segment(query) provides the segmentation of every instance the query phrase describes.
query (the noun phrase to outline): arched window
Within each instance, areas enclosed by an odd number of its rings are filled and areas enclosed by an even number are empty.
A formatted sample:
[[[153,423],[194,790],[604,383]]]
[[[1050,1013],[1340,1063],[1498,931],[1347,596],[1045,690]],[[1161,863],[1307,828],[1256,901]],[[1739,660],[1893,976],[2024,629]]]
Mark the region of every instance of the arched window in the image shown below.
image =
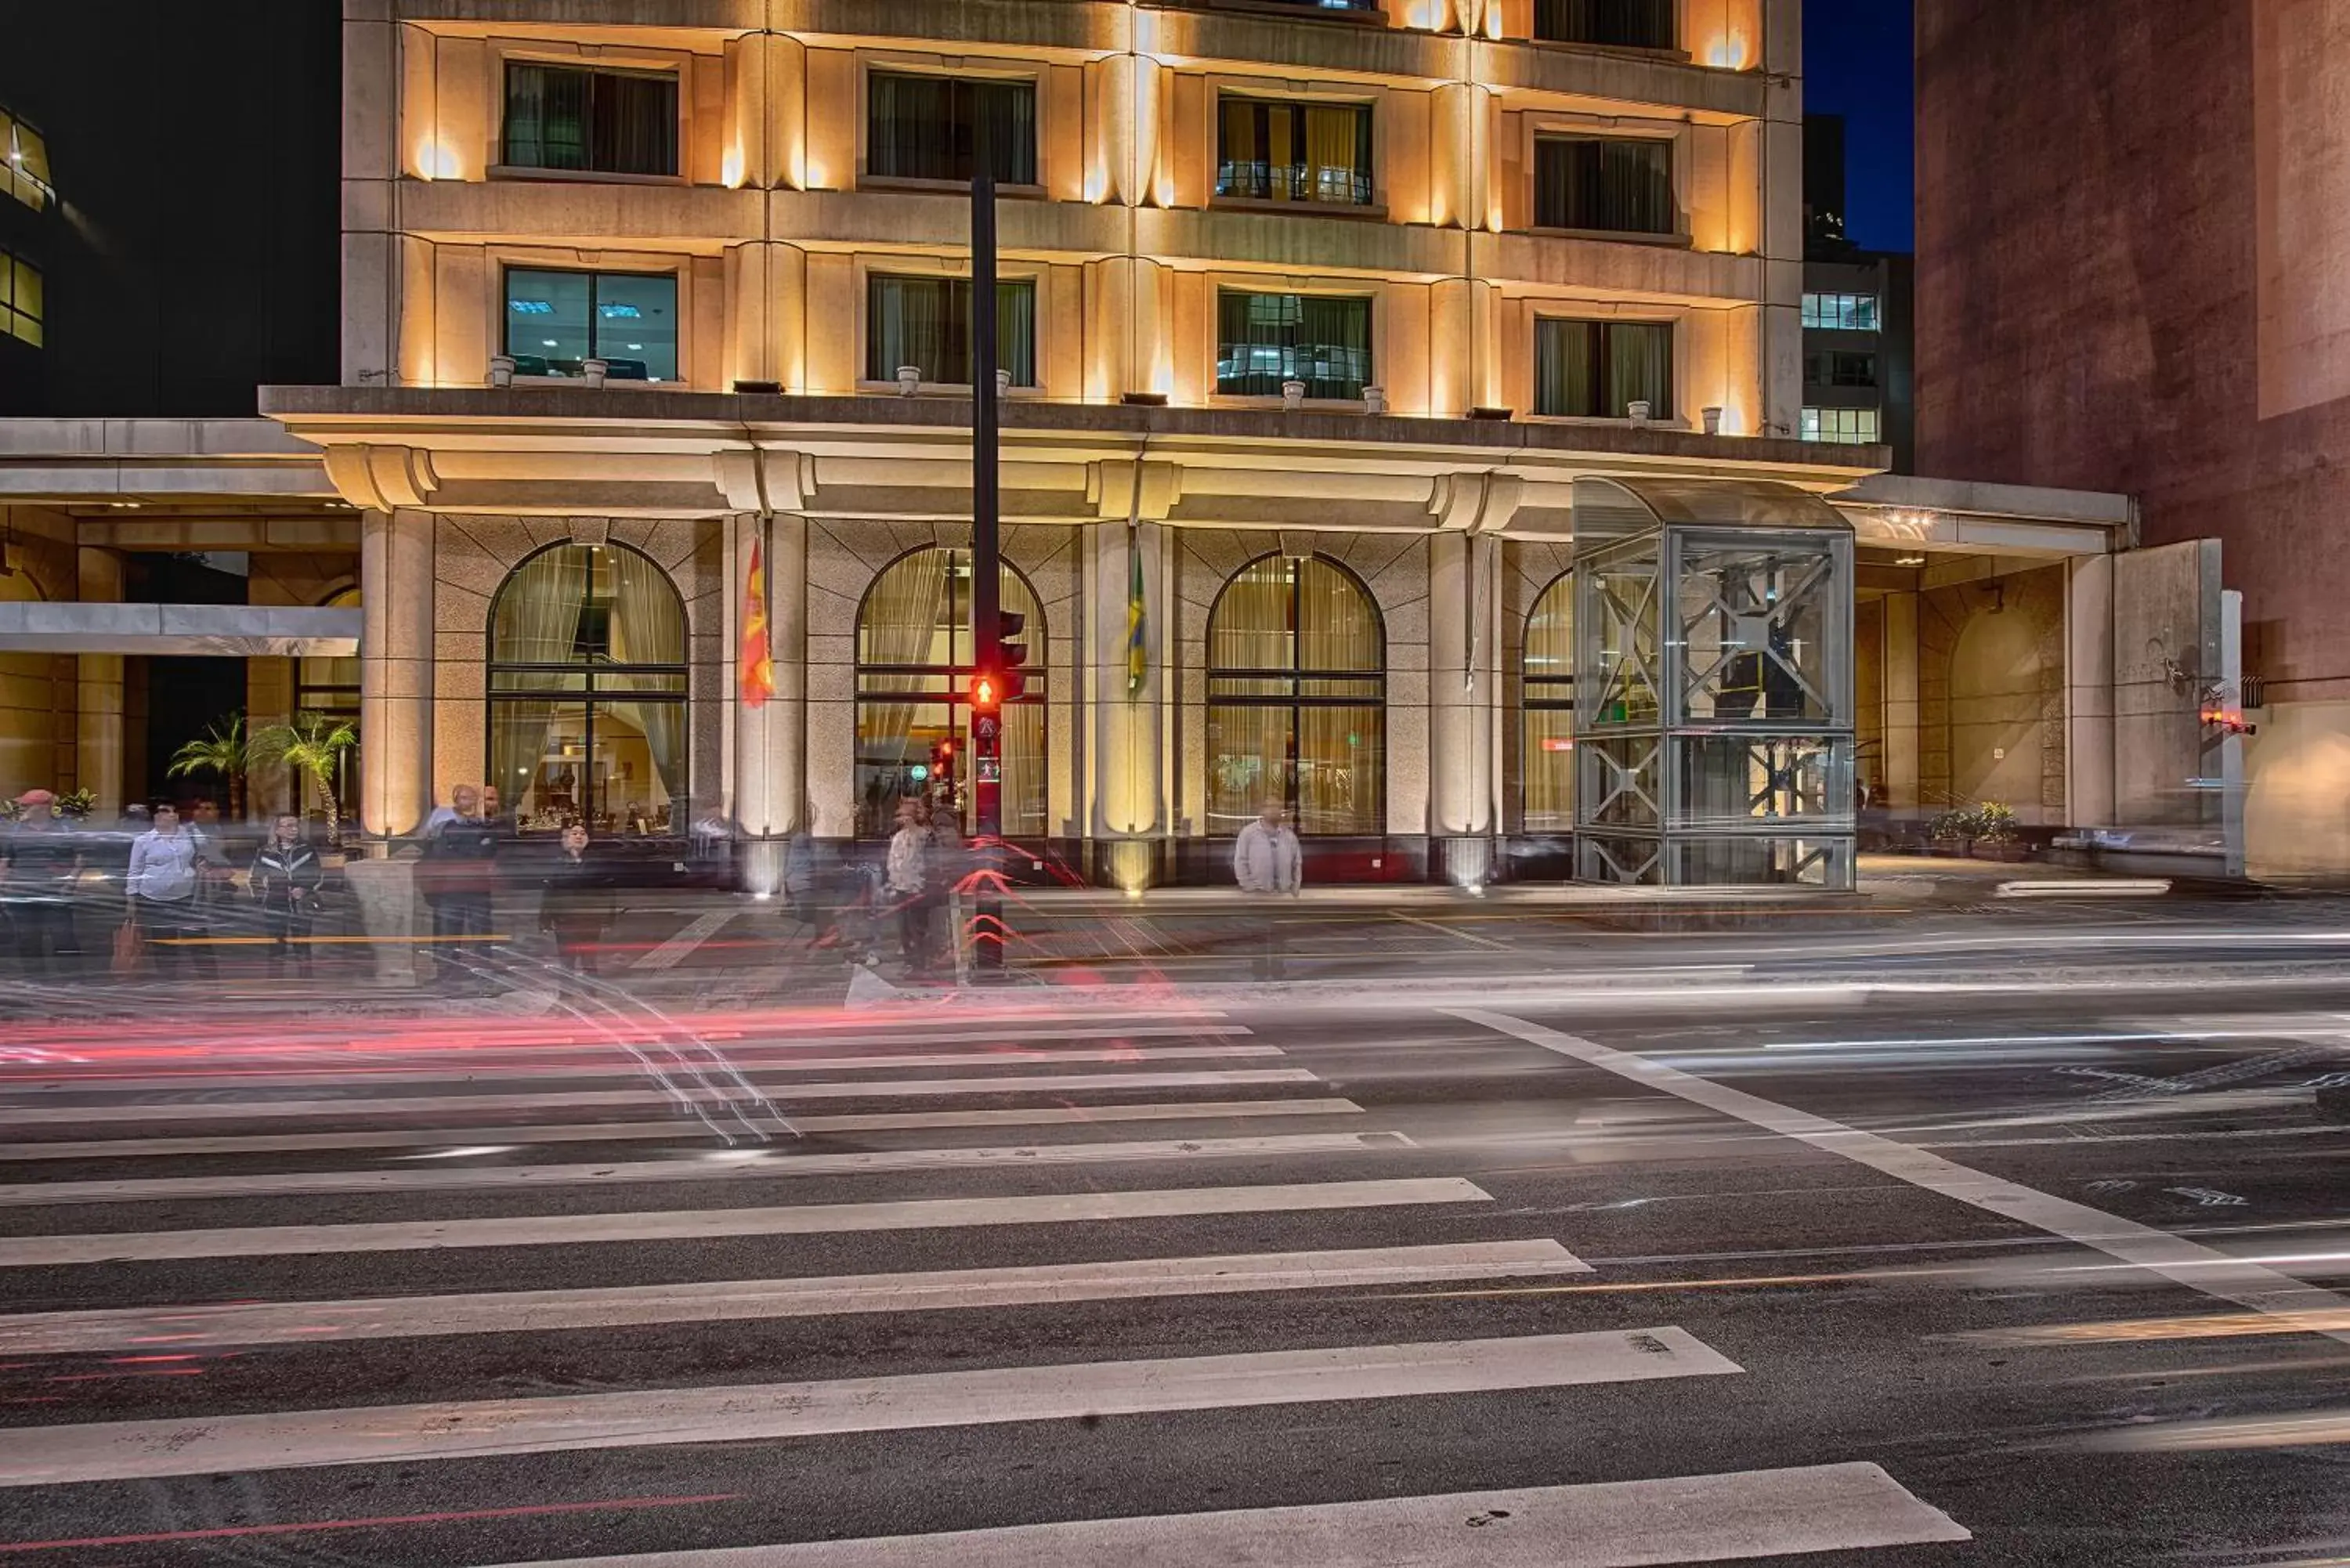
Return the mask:
[[[356,655],[343,656],[305,656],[296,660],[293,711],[297,722],[314,715],[329,722],[348,723],[357,732],[360,717],[360,660]],[[341,753],[336,795],[346,816],[359,815],[358,787],[361,775],[356,746]],[[322,602],[321,607],[352,609],[361,605],[361,589],[355,585],[333,594]]]
[[[899,801],[910,797],[951,805],[968,832],[972,823],[972,761],[966,695],[974,666],[971,627],[972,552],[931,546],[899,556],[876,577],[858,610],[857,652],[856,831],[860,837],[885,837],[892,831]],[[1045,626],[1035,593],[1014,567],[1001,567],[1000,602],[1003,612],[1026,618],[1020,639],[1029,649],[1024,695],[1003,710],[1001,812],[1006,836],[1041,838],[1049,827],[1045,758]]]
[[[1274,555],[1249,563],[1226,584],[1211,609],[1209,624],[1208,794],[1211,830],[1234,834],[1271,799],[1284,802],[1304,835],[1377,835],[1384,832],[1384,632],[1372,597],[1348,570],[1318,556],[1301,559]]]
[[[625,545],[559,545],[530,556],[505,580],[492,607],[489,649],[490,781],[522,830],[552,831],[575,818],[605,834],[681,834],[687,814],[687,628],[681,599],[660,566]]]
[[[1522,724],[1523,830],[1529,833],[1568,833],[1574,827],[1574,772],[1573,574],[1562,572],[1540,594],[1525,621],[1522,656]]]

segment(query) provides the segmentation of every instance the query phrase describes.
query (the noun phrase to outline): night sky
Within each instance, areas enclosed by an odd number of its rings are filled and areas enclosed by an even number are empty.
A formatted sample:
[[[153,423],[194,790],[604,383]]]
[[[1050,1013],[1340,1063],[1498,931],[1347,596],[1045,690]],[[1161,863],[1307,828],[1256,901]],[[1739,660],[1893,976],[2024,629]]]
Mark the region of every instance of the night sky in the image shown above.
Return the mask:
[[[1804,8],[1804,86],[1806,112],[1844,114],[1847,119],[1847,238],[1863,248],[1908,252],[1913,246],[1914,77],[1912,49],[1912,0],[1807,0]]]

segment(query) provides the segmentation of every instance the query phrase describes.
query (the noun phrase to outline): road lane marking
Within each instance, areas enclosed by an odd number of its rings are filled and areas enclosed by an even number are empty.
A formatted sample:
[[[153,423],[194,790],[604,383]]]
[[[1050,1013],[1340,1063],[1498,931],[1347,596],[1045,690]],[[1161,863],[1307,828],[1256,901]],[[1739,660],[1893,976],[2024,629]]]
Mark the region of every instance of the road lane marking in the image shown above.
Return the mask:
[[[692,1138],[697,1125],[682,1120],[442,1128],[389,1128],[310,1133],[116,1138],[16,1144],[0,1155],[0,1164],[63,1159],[119,1158],[464,1145],[619,1141]],[[1170,1101],[1086,1106],[1037,1106],[1000,1109],[797,1116],[792,1126],[804,1135],[852,1132],[1018,1126],[1074,1126],[1147,1120],[1211,1120],[1364,1114],[1361,1106],[1342,1098],[1299,1098],[1243,1101]]]
[[[1858,1163],[1938,1194],[2083,1245],[2205,1294],[2292,1322],[2308,1314],[2350,1309],[2350,1299],[2260,1264],[2247,1262],[2180,1236],[1964,1167],[1925,1149],[1871,1134],[1702,1078],[1661,1063],[1500,1013],[1473,1009],[1447,1009],[1455,1016]],[[2350,1330],[2314,1330],[2349,1344]]]
[[[29,1487],[363,1463],[383,1463],[699,1443],[774,1440],[840,1434],[1500,1391],[1736,1374],[1743,1369],[1676,1326],[1637,1330],[1312,1349],[1122,1362],[1065,1364],[836,1380],[108,1422],[0,1429],[0,1487]]]
[[[1848,1464],[1242,1511],[1075,1521],[926,1535],[646,1553],[504,1565],[508,1568],[1091,1568],[1115,1563],[1132,1568],[1183,1568],[1205,1563],[1352,1568],[1366,1564],[1478,1564],[1480,1568],[1639,1568],[1968,1541],[1970,1532],[1910,1493],[1874,1463]]]
[[[339,1099],[207,1101],[185,1104],[0,1106],[0,1127],[125,1122],[431,1115],[456,1111],[556,1109],[671,1103],[757,1107],[739,1088],[723,1086],[656,1088],[383,1097],[358,1096]],[[1202,1088],[1320,1082],[1316,1075],[1304,1068],[1045,1075],[918,1080],[839,1080],[775,1086],[775,1098],[795,1104],[813,1099],[885,1099],[993,1094],[1048,1094],[1137,1089]]]
[[[635,959],[630,968],[639,971],[660,971],[672,968],[713,936],[743,911],[737,909],[726,909],[699,916],[681,930]]]
[[[858,1203],[346,1223],[0,1238],[0,1268],[227,1257],[303,1256],[359,1252],[683,1241],[756,1235],[825,1234],[1492,1202],[1491,1195],[1465,1179],[1446,1177],[1055,1194],[887,1200]]]
[[[538,1291],[52,1312],[0,1316],[0,1355],[55,1355],[339,1342],[1009,1306],[1228,1293],[1426,1284],[1586,1274],[1593,1271],[1553,1240],[1181,1257],[828,1277],[795,1277]]]
[[[1435,920],[1399,912],[1393,912],[1391,918],[1399,921],[1423,928],[1451,938],[1492,950],[1513,950],[1511,943],[1477,934],[1459,930]]]
[[[1416,1147],[1400,1133],[1305,1134],[1273,1137],[887,1150],[838,1154],[775,1153],[762,1149],[714,1151],[697,1158],[552,1166],[511,1166],[229,1175],[0,1185],[0,1208],[338,1193],[342,1194],[606,1185],[863,1174],[888,1171],[1224,1158],[1263,1158],[1395,1150]]]

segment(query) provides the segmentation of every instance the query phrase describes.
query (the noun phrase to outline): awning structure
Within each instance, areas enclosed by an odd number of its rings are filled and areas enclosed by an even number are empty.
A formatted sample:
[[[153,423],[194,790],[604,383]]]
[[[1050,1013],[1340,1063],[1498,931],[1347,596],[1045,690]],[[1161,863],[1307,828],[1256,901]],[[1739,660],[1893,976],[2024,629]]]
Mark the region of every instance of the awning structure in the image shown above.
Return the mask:
[[[228,657],[349,657],[358,653],[363,611],[357,608],[140,604],[0,602],[0,652],[28,652]]]

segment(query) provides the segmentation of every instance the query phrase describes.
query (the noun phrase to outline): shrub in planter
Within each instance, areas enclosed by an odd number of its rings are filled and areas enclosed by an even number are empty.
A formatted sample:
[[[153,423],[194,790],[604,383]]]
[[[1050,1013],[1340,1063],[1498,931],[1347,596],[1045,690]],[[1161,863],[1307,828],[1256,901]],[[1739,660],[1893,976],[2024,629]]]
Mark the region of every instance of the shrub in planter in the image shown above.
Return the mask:
[[[1930,821],[1927,829],[1930,853],[1942,856],[1965,856],[1974,826],[1973,815],[1967,810],[1953,808],[1940,813]]]

